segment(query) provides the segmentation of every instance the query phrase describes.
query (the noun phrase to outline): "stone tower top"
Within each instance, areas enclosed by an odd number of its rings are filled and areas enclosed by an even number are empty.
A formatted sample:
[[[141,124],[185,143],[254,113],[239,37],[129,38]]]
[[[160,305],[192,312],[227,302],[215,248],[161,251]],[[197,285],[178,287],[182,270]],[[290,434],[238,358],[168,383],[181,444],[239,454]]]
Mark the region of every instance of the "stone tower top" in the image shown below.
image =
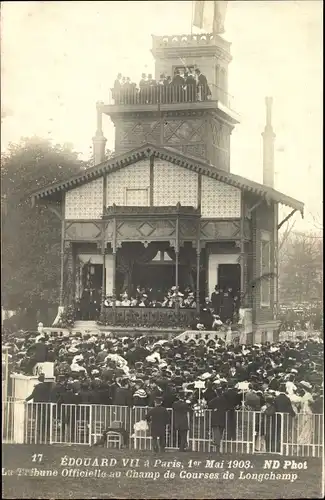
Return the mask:
[[[152,35],[152,53],[155,59],[155,77],[158,81],[161,74],[173,75],[175,69],[181,67],[188,67],[199,68],[206,77],[211,88],[212,94],[212,98],[220,98],[220,94],[228,95],[228,65],[232,59],[230,52],[230,48],[231,44],[219,35],[205,33],[203,34],[160,36]]]

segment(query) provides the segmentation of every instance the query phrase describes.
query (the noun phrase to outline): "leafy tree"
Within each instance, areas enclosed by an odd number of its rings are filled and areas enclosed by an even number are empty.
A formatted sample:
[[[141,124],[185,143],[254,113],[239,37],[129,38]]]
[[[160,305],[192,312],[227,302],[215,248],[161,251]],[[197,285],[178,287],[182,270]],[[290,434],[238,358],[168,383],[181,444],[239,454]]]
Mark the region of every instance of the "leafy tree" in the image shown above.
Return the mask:
[[[311,304],[322,300],[323,278],[323,266],[322,237],[315,234],[308,234],[292,232],[283,244],[279,253],[279,272],[280,298],[282,298],[282,302],[293,302],[300,303],[307,302]]]
[[[35,328],[37,310],[42,312],[40,319],[48,320],[46,313],[49,307],[57,305],[59,290],[61,225],[59,219],[51,212],[42,206],[31,207],[30,193],[49,184],[60,181],[79,172],[88,165],[78,159],[78,153],[74,152],[70,145],[54,145],[48,140],[35,137],[22,139],[19,144],[10,144],[7,151],[1,155],[1,174],[2,184],[1,189],[2,211],[2,303],[5,308],[15,310],[19,309],[27,311],[27,316]],[[26,328],[32,327],[26,324]]]

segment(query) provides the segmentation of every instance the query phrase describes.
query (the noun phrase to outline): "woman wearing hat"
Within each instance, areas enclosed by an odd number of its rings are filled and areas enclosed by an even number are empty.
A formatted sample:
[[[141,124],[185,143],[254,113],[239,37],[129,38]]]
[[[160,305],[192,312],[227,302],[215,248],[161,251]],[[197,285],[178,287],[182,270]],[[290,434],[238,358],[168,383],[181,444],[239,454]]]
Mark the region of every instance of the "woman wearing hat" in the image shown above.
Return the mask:
[[[298,419],[298,433],[297,440],[298,444],[304,445],[311,444],[312,442],[313,423],[312,418],[312,410],[311,406],[313,402],[313,398],[311,392],[312,387],[310,383],[301,380],[299,391],[301,395],[300,404],[300,411]]]

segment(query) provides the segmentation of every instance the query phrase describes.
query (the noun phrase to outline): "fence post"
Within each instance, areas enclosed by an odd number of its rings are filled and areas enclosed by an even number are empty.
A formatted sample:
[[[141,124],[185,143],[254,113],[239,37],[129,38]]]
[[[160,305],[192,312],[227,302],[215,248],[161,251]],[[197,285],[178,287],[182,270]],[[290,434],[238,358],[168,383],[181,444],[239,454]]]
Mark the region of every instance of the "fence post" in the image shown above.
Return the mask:
[[[26,417],[27,409],[27,405],[25,410],[25,406],[23,401],[15,401],[12,403],[14,407],[13,410],[13,421],[14,429],[13,438],[13,442],[17,444],[25,444],[25,427],[27,419]],[[26,436],[27,438],[27,431]]]
[[[253,427],[252,430],[252,449],[251,453],[254,454],[255,454],[255,449],[257,437],[256,428],[256,413],[257,412],[253,411],[253,416],[252,423]],[[259,426],[259,436],[260,434],[260,424]],[[258,415],[260,420],[260,412]]]
[[[50,413],[49,430],[49,443],[51,446],[53,439],[52,440],[53,429],[53,417],[54,407],[54,403],[50,403]]]
[[[93,412],[92,411],[93,405],[89,405],[89,446],[93,445],[92,444],[92,428],[93,430],[92,416]]]
[[[281,413],[281,424],[280,441],[280,455],[283,455],[283,446],[284,428],[284,415],[285,414]],[[287,424],[288,426],[288,421]]]

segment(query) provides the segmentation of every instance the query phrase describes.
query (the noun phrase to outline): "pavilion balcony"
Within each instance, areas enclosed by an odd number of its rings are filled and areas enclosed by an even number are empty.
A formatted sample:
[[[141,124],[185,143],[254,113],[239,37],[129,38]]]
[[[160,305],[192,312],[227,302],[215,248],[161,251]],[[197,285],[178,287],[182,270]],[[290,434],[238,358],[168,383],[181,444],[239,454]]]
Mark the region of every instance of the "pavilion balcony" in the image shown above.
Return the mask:
[[[233,110],[233,97],[217,86],[209,83],[209,92],[203,87],[197,91],[196,87],[177,86],[170,85],[166,86],[160,85],[145,87],[141,89],[133,88],[122,88],[119,90],[111,89],[109,97],[108,104],[101,104],[102,111],[109,114],[113,112],[130,111],[145,111],[154,110],[158,107],[162,111],[167,111],[170,109],[175,109],[175,105],[179,109],[205,109],[216,108],[237,115]]]
[[[183,328],[190,329],[197,314],[196,309],[186,309],[152,308],[130,307],[118,307],[114,308],[104,308],[101,313],[99,321],[99,324],[110,326],[153,328]]]

